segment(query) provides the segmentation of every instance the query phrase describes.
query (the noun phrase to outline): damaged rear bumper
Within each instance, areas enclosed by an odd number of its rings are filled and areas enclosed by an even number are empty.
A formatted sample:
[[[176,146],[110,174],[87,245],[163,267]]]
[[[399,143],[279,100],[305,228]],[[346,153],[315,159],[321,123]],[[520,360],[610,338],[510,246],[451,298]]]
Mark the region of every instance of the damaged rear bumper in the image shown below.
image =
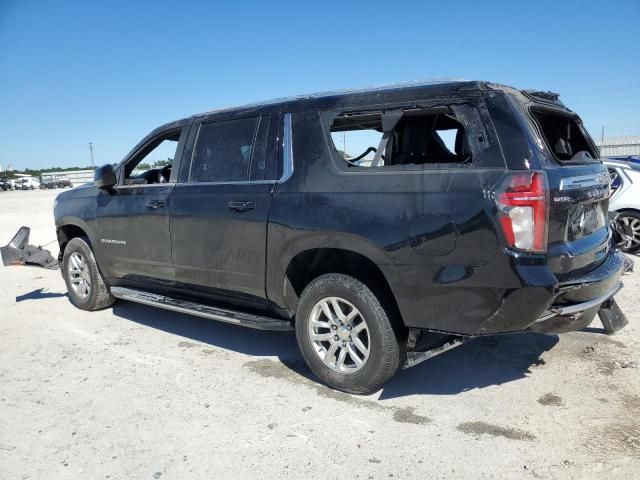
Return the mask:
[[[558,292],[551,305],[536,321],[529,326],[527,330],[543,333],[561,333],[578,330],[587,327],[598,313],[608,334],[613,333],[623,328],[628,322],[626,318],[613,299],[614,295],[624,286],[620,278],[625,273],[633,269],[633,262],[620,252],[614,251],[605,263],[592,272],[576,280],[559,285]]]
[[[603,263],[593,270],[578,277],[559,283],[553,273],[546,268],[523,266],[517,266],[523,286],[510,292],[504,297],[500,306],[475,332],[461,332],[473,335],[482,335],[533,331],[553,334],[579,330],[589,325],[595,316],[610,307],[609,302],[622,286],[621,278],[624,273],[633,269],[633,262],[620,252],[612,250]],[[615,324],[618,330],[627,323],[621,311]]]
[[[624,327],[628,322],[613,300],[613,296],[623,287],[623,283],[619,280],[614,287],[600,296],[588,301],[575,304],[553,307],[543,313],[543,315],[531,325],[528,330],[540,333],[563,333],[582,329],[587,327],[593,320],[596,314],[605,315],[614,308],[616,312],[612,319],[611,323],[615,326],[613,331],[617,331]]]

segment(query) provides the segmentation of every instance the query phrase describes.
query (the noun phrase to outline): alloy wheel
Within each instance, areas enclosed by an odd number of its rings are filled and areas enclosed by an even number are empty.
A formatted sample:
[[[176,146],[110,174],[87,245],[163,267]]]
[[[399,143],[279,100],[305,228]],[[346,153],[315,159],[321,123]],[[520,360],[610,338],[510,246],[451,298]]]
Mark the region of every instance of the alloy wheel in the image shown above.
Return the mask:
[[[616,243],[619,248],[626,251],[637,248],[640,244],[640,219],[632,216],[627,216],[621,215],[616,219],[617,225],[616,231],[618,239]]]
[[[358,309],[345,299],[338,297],[327,297],[317,301],[312,310],[308,330],[309,337],[316,354],[326,366],[335,371],[342,373],[355,373],[363,367],[369,358],[371,345],[369,329],[366,320]]]
[[[91,292],[91,278],[88,264],[83,255],[79,252],[75,252],[70,255],[68,265],[68,273],[71,286],[76,295],[81,298],[87,298]]]

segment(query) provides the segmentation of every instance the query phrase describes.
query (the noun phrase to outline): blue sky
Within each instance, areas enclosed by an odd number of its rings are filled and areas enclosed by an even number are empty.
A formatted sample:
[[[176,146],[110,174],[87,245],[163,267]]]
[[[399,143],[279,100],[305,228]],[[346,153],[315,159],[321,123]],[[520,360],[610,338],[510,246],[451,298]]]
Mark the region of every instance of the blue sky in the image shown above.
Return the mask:
[[[215,108],[301,93],[402,81],[444,77],[489,80],[521,87],[558,91],[567,104],[580,113],[593,135],[598,137],[603,124],[607,134],[640,134],[640,1],[445,2],[408,1],[322,2],[177,2],[0,0],[0,165],[18,169],[89,164],[88,141],[95,142],[96,163],[117,162],[149,131],[164,122]]]

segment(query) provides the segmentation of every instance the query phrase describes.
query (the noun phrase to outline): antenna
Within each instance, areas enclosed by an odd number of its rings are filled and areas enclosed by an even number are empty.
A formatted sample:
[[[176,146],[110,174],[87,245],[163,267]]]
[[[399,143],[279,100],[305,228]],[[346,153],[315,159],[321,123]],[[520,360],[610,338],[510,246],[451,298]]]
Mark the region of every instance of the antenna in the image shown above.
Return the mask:
[[[89,142],[89,146],[91,162],[91,166],[95,169],[94,151],[93,144],[92,142]]]

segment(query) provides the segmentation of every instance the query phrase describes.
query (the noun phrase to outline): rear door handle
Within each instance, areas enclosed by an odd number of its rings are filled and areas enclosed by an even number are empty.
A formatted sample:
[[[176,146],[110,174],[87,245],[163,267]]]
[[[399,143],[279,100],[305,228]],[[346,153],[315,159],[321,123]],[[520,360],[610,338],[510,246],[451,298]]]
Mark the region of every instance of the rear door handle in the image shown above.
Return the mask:
[[[240,212],[242,212],[255,209],[255,203],[250,201],[232,201],[228,203],[228,207],[233,210]]]
[[[165,202],[161,200],[151,200],[146,203],[146,207],[149,209],[157,209],[161,208],[165,206]]]

